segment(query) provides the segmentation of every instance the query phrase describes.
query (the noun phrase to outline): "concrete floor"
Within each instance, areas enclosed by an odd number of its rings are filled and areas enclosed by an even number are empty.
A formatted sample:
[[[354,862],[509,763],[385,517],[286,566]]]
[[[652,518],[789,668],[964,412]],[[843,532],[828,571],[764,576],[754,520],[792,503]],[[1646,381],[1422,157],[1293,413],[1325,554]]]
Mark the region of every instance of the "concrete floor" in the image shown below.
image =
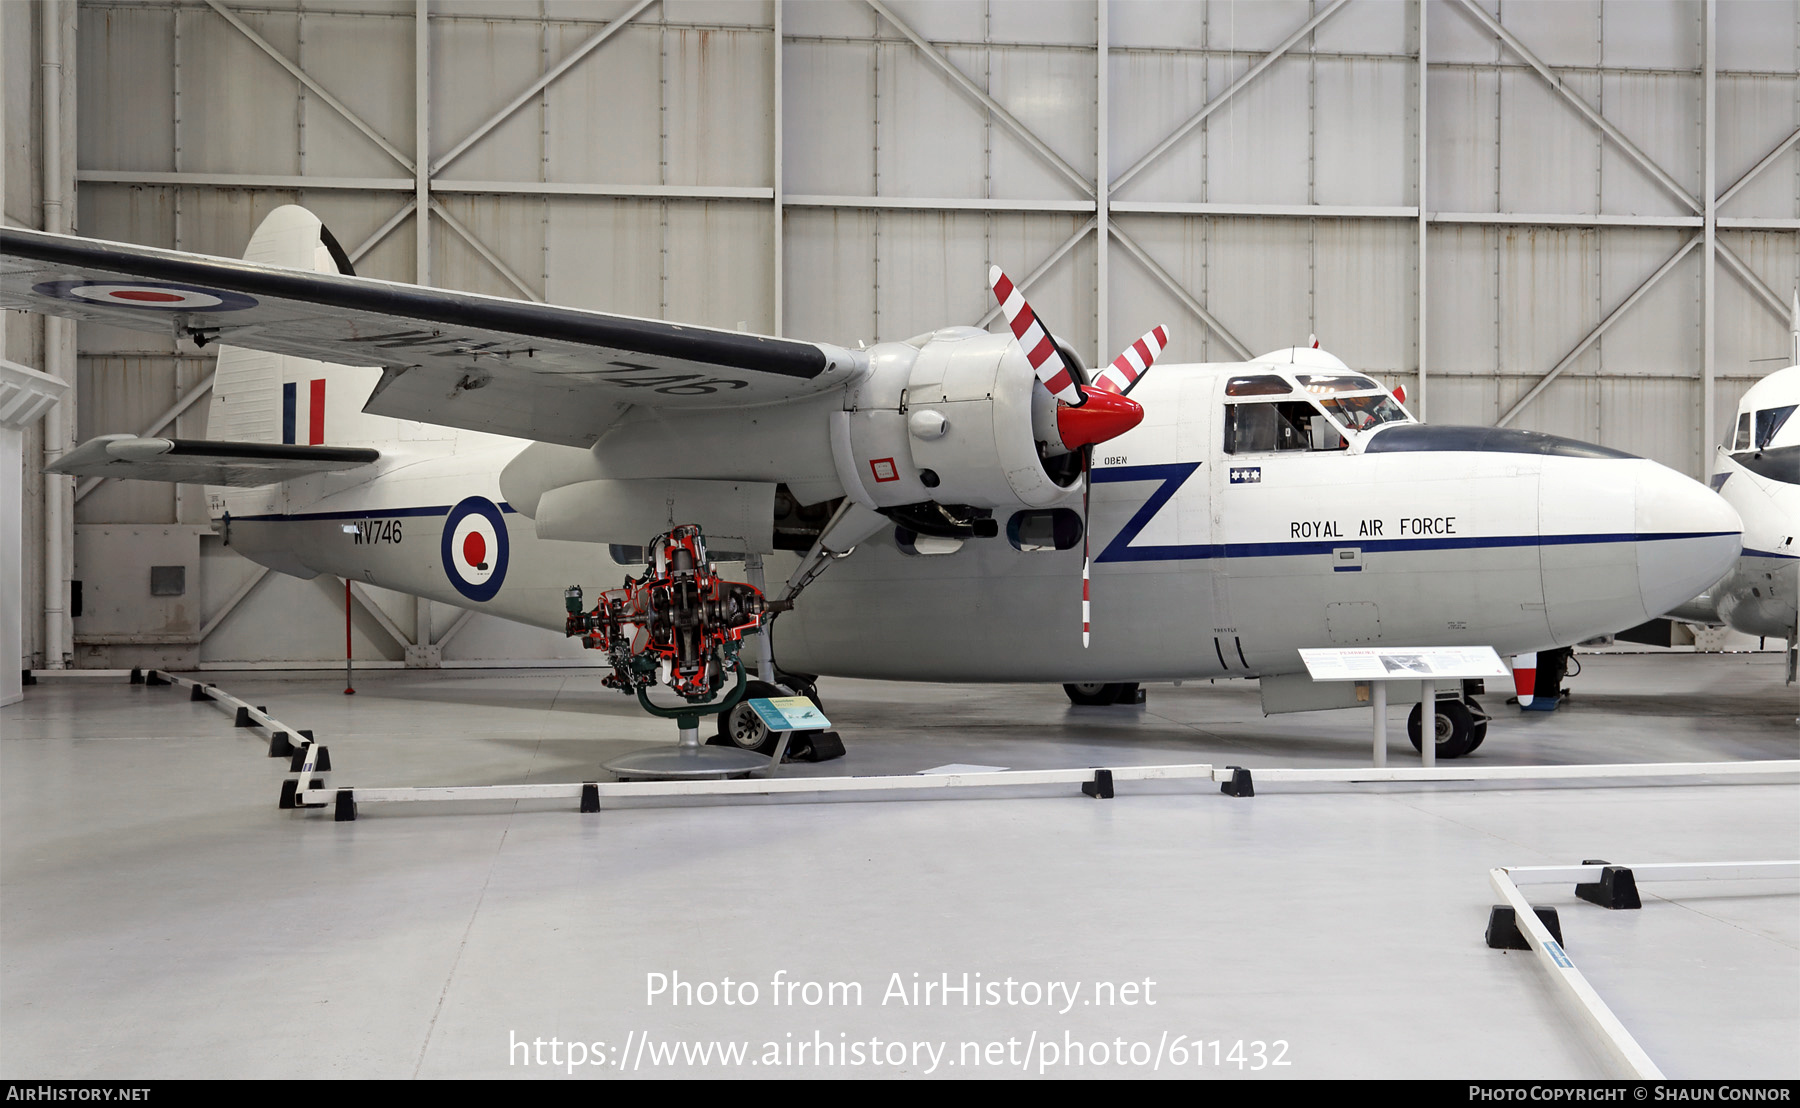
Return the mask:
[[[879,1075],[1238,1076],[1240,1072],[1299,1077],[1583,1077],[1605,1070],[1531,957],[1483,945],[1493,865],[1800,858],[1800,787],[1791,776],[1753,785],[1701,778],[1655,784],[1292,786],[1234,800],[1205,785],[1136,786],[1103,803],[1058,786],[985,796],[618,807],[583,817],[564,802],[367,806],[354,824],[274,808],[286,764],[263,757],[264,738],[181,691],[73,677],[45,681],[0,714],[0,1076],[15,1078],[252,1076]],[[929,686],[826,680],[820,693],[851,754],[787,773],[907,773],[955,761],[1015,768],[1202,761],[1253,766],[1367,764],[1366,711],[1262,718],[1253,684],[1151,686],[1145,708],[1071,709],[1055,687]],[[1570,954],[1664,1072],[1677,1077],[1800,1077],[1800,887],[1793,882],[1645,885],[1643,911],[1607,912],[1554,887],[1528,888],[1533,901],[1557,905]],[[370,672],[346,698],[339,675],[209,674],[208,679],[328,741],[341,786],[581,780],[612,755],[674,736],[584,670]],[[1487,697],[1496,718],[1479,764],[1788,759],[1800,756],[1795,690],[1782,686],[1780,655],[1587,656],[1564,710],[1522,716]],[[652,973],[757,986],[755,1004],[674,1006],[646,995]],[[965,975],[1000,987],[999,1005],[883,1003],[889,986]],[[861,984],[861,1004],[775,1004],[776,981]],[[1007,979],[1079,989],[1071,1007],[1003,1003]],[[680,1042],[748,1044],[743,1065],[655,1057]],[[553,1037],[607,1064],[541,1066]],[[1140,982],[1136,1004],[1094,1004],[1096,983]],[[852,1065],[816,1065],[818,1041],[849,1051]],[[1411,754],[1396,710],[1394,761]]]

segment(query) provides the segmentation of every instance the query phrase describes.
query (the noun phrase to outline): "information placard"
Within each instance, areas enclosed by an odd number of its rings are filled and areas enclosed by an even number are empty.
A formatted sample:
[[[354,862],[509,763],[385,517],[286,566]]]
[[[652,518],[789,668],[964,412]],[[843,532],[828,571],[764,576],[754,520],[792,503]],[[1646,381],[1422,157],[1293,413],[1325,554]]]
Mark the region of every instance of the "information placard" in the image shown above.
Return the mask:
[[[822,729],[830,726],[830,722],[808,697],[778,697],[774,698],[753,698],[748,702],[770,731],[811,730]]]
[[[1316,681],[1418,680],[1433,678],[1460,679],[1510,676],[1511,671],[1490,646],[1475,647],[1381,648],[1316,648],[1298,650],[1310,676]]]

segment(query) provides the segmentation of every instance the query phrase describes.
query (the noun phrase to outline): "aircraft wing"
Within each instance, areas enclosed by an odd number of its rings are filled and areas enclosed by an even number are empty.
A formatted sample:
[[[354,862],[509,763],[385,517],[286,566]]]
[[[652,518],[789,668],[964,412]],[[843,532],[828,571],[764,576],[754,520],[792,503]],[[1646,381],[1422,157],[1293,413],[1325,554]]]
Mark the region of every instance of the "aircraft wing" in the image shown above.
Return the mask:
[[[167,482],[182,482],[240,487],[255,487],[317,473],[343,471],[372,463],[381,456],[375,449],[200,440],[141,438],[125,433],[95,438],[64,454],[45,471],[81,477],[106,477]]]
[[[27,310],[355,366],[380,366],[385,371],[364,409],[371,413],[586,448],[629,406],[701,408],[775,403],[837,387],[855,376],[862,363],[855,353],[833,346],[278,266],[9,228],[0,231],[0,307]]]

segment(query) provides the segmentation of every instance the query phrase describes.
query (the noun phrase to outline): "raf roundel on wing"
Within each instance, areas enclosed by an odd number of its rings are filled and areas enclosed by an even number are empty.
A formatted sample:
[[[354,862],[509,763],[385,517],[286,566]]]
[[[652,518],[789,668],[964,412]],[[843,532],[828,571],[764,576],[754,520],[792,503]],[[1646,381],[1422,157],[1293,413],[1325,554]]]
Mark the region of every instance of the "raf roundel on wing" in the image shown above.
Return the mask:
[[[484,602],[496,596],[504,581],[509,557],[509,541],[502,513],[494,503],[482,497],[468,497],[451,509],[446,519],[440,551],[446,575],[458,592],[473,601]]]
[[[224,312],[241,310],[258,306],[255,299],[239,293],[196,286],[129,281],[99,282],[88,280],[62,280],[34,285],[34,292],[59,299],[117,307],[170,311]]]

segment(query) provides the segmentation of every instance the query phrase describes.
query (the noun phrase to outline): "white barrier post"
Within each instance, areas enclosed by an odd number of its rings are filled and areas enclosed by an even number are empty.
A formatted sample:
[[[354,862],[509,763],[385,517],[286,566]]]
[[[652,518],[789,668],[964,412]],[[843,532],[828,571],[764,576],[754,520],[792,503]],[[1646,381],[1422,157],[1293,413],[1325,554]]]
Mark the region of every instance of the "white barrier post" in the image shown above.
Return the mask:
[[[1373,767],[1385,767],[1387,763],[1387,690],[1385,681],[1373,681],[1371,695],[1373,718]]]

